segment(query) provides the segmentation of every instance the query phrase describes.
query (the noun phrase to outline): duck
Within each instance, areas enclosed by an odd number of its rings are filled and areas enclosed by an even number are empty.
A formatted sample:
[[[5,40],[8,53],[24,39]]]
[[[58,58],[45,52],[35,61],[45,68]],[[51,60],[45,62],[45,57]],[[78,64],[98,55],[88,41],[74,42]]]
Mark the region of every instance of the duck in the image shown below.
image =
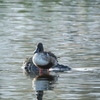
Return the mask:
[[[37,47],[32,58],[32,61],[34,65],[40,69],[40,73],[42,70],[43,69],[50,69],[52,67],[56,66],[58,63],[57,57],[51,52],[44,51],[44,48],[42,43],[39,43],[38,42]]]

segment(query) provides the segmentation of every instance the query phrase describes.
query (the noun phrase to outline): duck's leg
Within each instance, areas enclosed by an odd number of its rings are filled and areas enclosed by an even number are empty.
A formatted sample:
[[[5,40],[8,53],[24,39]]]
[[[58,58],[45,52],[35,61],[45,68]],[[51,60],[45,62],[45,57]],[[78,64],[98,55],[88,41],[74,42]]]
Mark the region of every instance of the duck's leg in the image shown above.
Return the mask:
[[[49,69],[47,69],[47,74],[49,74]]]
[[[42,71],[42,70],[43,69],[39,68],[39,72],[41,75]]]

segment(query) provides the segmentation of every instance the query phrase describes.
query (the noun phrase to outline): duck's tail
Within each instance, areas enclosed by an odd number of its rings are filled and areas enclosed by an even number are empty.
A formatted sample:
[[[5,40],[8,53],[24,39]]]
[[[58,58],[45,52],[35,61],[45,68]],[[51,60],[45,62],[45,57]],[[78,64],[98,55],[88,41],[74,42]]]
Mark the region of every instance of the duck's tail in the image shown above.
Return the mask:
[[[69,67],[58,63],[57,65],[49,69],[50,71],[57,72],[61,72],[70,71],[72,69]]]

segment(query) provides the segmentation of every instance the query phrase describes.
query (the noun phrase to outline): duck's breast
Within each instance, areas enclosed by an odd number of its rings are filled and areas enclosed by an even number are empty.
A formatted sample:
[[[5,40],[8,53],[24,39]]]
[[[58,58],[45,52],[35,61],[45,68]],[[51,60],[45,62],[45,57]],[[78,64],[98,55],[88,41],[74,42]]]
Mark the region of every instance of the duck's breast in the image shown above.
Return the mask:
[[[36,53],[35,55],[34,53],[33,59],[32,59],[34,64],[36,65],[40,65],[43,66],[48,64],[49,63],[49,59],[48,55],[44,55],[44,53]]]

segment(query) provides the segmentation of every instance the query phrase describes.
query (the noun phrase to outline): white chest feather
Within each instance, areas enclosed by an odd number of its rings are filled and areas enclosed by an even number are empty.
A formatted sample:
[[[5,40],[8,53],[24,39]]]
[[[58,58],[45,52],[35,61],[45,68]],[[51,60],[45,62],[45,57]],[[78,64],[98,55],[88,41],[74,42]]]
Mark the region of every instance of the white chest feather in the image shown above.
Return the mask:
[[[33,59],[32,59],[34,64],[37,65],[42,65],[40,66],[47,65],[49,62],[47,58],[49,57],[43,55],[43,53],[39,54],[34,54]]]

